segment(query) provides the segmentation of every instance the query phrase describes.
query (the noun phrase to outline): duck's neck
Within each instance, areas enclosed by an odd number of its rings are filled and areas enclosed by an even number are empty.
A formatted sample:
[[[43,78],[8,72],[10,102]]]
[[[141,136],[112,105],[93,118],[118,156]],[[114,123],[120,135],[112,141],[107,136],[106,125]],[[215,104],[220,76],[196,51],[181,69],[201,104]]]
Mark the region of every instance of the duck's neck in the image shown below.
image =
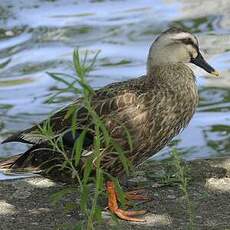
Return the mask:
[[[192,70],[186,65],[182,63],[172,64],[167,63],[169,64],[158,65],[154,65],[150,67],[152,68],[148,68],[147,76],[147,80],[157,82],[162,84],[160,85],[166,85],[175,87],[183,85],[190,84],[190,85],[195,83],[195,78]]]

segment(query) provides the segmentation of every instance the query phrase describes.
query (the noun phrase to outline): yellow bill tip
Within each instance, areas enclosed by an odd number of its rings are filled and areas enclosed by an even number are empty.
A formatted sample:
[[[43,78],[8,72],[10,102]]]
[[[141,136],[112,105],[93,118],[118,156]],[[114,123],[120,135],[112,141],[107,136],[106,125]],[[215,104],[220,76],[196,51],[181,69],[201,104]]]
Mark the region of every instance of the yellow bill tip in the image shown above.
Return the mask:
[[[216,71],[212,71],[214,72],[209,73],[215,76],[220,76],[220,73]]]

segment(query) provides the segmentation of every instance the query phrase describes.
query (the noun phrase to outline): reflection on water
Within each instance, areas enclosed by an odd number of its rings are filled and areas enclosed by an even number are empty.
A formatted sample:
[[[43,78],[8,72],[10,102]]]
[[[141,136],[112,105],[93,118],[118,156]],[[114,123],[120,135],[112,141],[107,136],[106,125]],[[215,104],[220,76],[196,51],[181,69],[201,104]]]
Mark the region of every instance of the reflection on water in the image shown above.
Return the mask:
[[[170,25],[180,25],[197,34],[203,51],[211,64],[221,71],[222,79],[215,79],[209,76],[200,69],[193,67],[197,75],[200,92],[200,105],[197,113],[189,126],[170,146],[176,146],[184,153],[186,158],[193,158],[226,155],[230,154],[229,110],[230,106],[230,85],[229,70],[230,56],[229,52],[230,42],[229,18],[230,7],[228,0],[212,1],[160,0],[126,1],[77,1],[71,0],[67,3],[63,0],[44,1],[40,0],[22,1],[2,0],[0,4],[0,104],[0,140],[4,138],[11,133],[27,127],[36,122],[46,117],[48,113],[68,102],[69,97],[64,98],[58,103],[52,105],[45,103],[48,97],[58,85],[46,73],[47,71],[64,72],[71,73],[71,60],[73,48],[79,47],[82,51],[87,49],[93,52],[101,50],[96,69],[92,73],[89,80],[93,87],[100,87],[111,82],[125,80],[145,73],[145,66],[148,49],[151,42],[158,33]],[[7,144],[0,147],[0,156],[5,156],[17,153],[24,150],[26,146],[18,144]],[[168,154],[171,147],[162,150],[162,154]]]

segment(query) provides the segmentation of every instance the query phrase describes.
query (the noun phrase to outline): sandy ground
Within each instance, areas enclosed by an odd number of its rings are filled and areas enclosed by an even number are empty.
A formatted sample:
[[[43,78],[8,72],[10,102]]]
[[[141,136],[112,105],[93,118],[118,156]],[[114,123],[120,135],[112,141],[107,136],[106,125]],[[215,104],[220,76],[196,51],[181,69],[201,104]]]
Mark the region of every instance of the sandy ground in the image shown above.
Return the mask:
[[[78,210],[67,212],[63,212],[63,204],[67,202],[71,203],[79,203],[79,197],[75,195],[70,195],[63,200],[62,204],[57,205],[51,204],[51,196],[55,191],[59,191],[67,186],[64,184],[57,184],[48,179],[41,177],[34,177],[24,179],[4,181],[0,181],[0,230],[22,229],[29,230],[64,229],[72,229],[76,222],[83,218]],[[163,183],[162,175],[172,169],[166,165],[161,163],[150,162],[142,166],[135,177],[146,189],[150,201],[143,203],[136,203],[135,209],[146,209],[148,213],[143,216],[146,221],[143,223],[129,223],[124,221],[120,221],[115,222],[107,211],[103,211],[103,224],[97,226],[97,229],[139,229],[143,230],[148,229],[188,229],[188,212],[185,203],[185,198],[176,182]],[[193,161],[186,164],[190,169],[191,180],[189,186],[189,193],[194,209],[194,215],[195,229],[211,229],[230,230],[230,159],[223,159]]]

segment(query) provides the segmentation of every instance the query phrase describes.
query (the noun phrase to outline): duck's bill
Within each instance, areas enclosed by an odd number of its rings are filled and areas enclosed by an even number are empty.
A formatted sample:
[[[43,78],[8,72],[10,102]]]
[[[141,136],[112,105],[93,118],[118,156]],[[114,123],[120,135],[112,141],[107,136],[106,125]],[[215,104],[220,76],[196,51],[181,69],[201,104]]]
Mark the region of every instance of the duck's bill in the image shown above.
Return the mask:
[[[192,63],[200,67],[209,73],[216,76],[219,76],[219,73],[211,66],[207,63],[203,57],[200,52],[199,52],[197,57],[191,60]]]

